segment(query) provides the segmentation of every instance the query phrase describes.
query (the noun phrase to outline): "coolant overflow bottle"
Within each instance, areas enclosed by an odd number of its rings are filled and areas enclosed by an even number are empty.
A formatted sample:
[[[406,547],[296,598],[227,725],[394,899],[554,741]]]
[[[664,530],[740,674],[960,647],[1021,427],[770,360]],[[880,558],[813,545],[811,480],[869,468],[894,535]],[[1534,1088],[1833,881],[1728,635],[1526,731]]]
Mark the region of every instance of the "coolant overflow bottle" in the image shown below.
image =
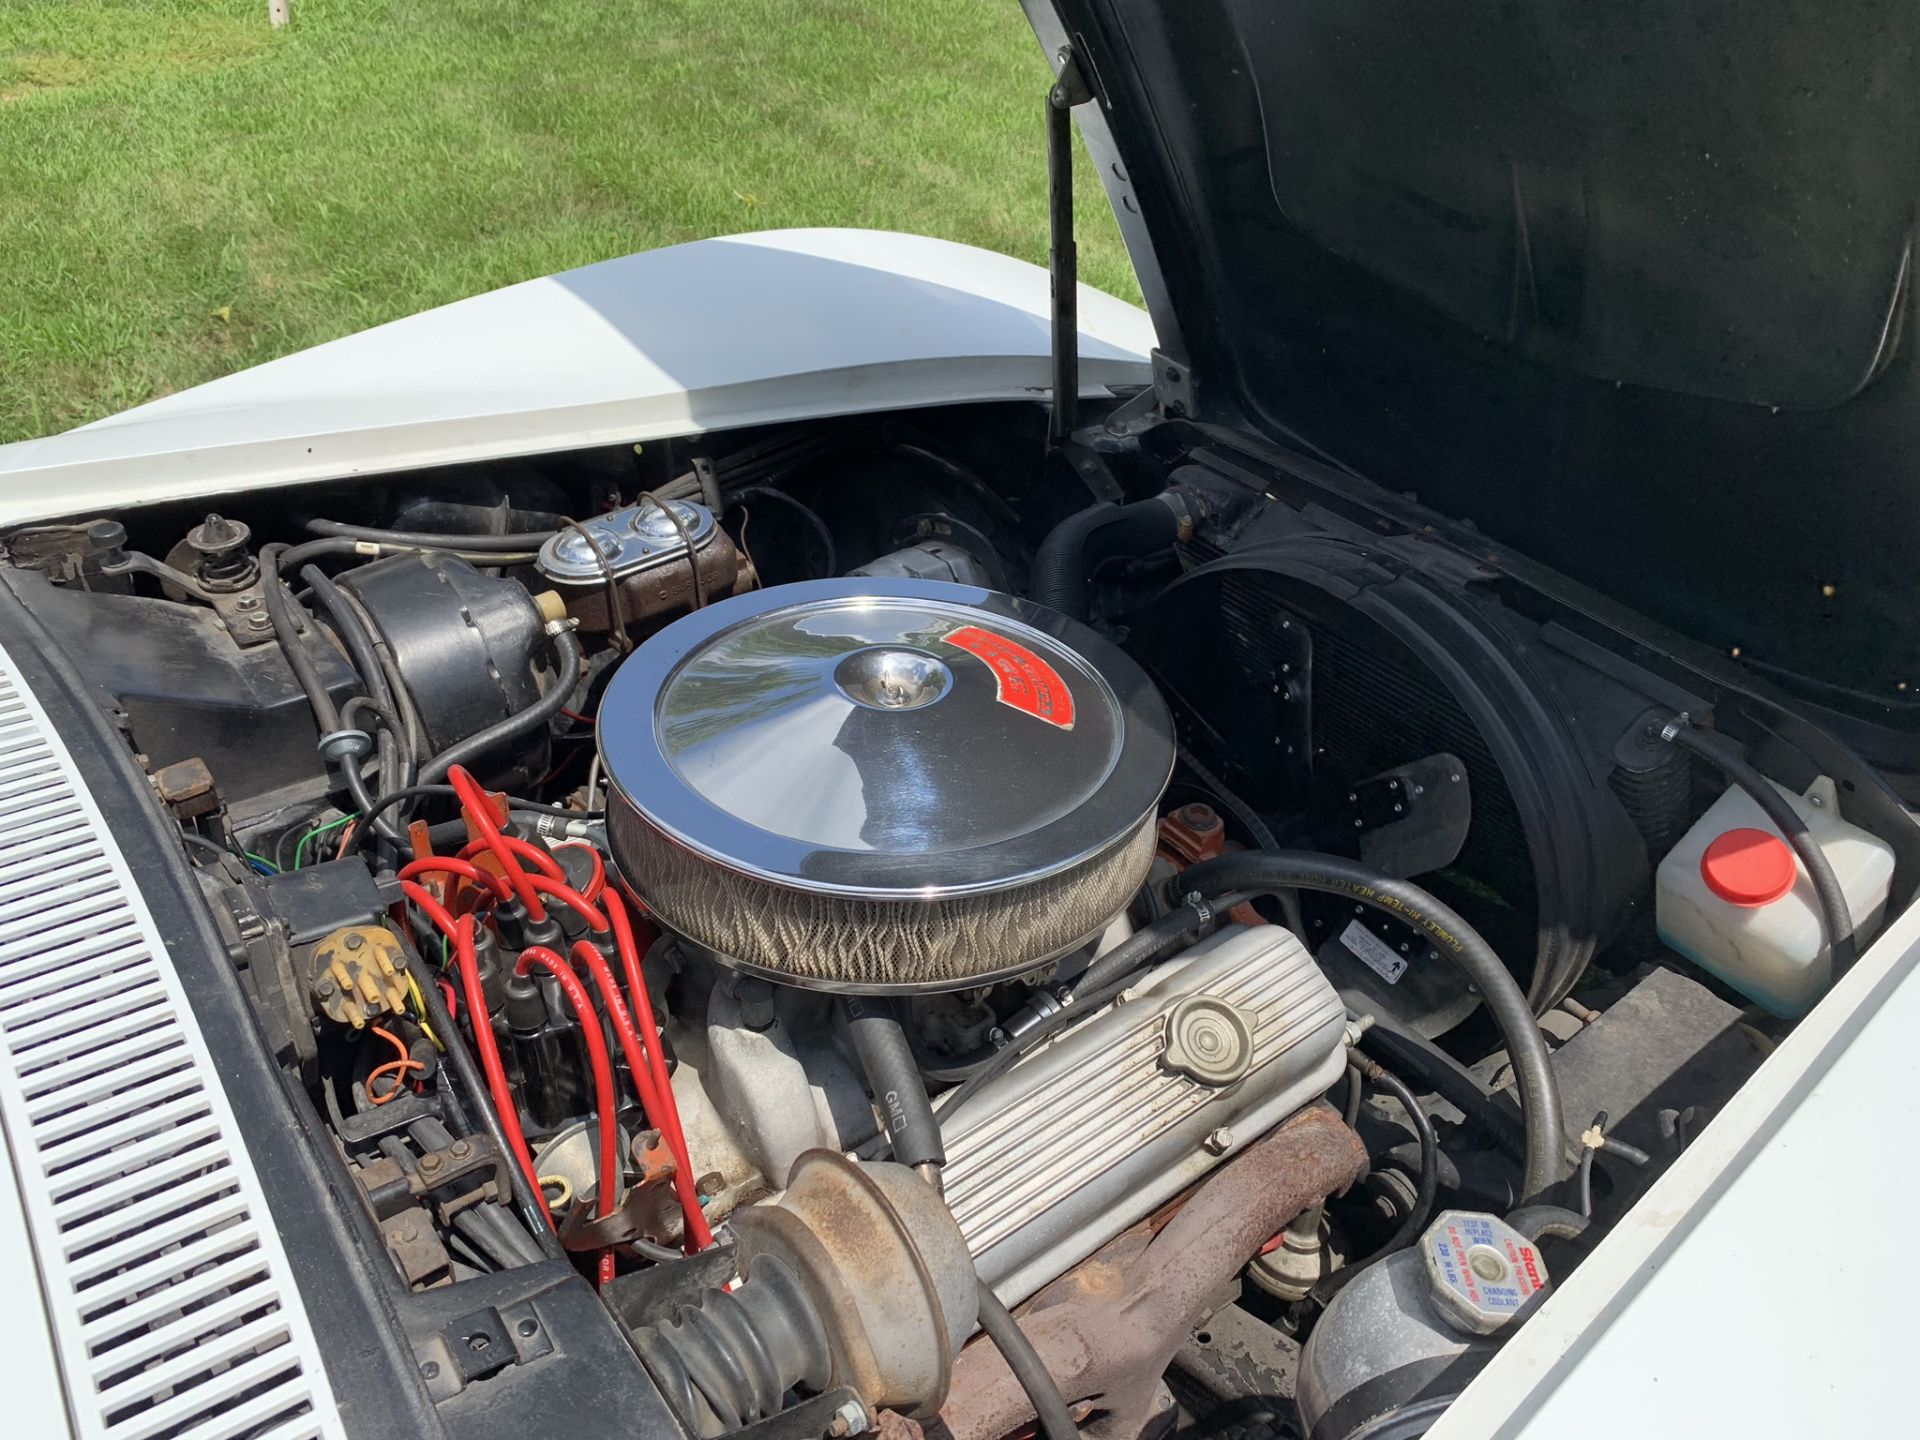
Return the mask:
[[[1833,981],[1829,942],[1812,882],[1788,843],[1746,792],[1731,786],[1660,862],[1656,876],[1656,916],[1662,941],[1776,1015],[1795,1019],[1821,999]],[[1776,786],[1802,818],[1830,864],[1847,900],[1861,949],[1882,922],[1895,860],[1890,845],[1840,817],[1834,781],[1823,775],[1802,796]]]

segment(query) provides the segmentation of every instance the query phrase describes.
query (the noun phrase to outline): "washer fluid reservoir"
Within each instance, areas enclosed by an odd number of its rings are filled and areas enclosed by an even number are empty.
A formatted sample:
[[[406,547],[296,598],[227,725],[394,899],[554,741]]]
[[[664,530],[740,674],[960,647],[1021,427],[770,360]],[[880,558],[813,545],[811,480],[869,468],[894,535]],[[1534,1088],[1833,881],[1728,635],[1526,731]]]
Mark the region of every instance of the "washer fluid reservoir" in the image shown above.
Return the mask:
[[[1776,1015],[1795,1019],[1822,998],[1833,980],[1830,949],[1812,882],[1783,836],[1745,792],[1733,786],[1720,797],[1661,861],[1656,876],[1656,915],[1661,940]],[[1835,873],[1849,904],[1859,947],[1864,948],[1882,921],[1895,862],[1890,845],[1840,817],[1833,780],[1820,776],[1803,796],[1776,786],[1805,821]]]

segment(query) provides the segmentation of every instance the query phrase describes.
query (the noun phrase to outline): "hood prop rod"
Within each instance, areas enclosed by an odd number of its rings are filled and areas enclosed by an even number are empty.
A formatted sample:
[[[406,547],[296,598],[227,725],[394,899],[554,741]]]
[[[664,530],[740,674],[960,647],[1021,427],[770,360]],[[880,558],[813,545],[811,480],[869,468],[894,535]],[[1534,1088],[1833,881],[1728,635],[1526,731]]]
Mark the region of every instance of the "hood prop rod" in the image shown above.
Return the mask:
[[[1051,373],[1052,395],[1048,440],[1050,451],[1062,447],[1075,427],[1079,382],[1078,366],[1077,253],[1074,238],[1072,108],[1091,99],[1071,46],[1062,46],[1057,53],[1059,69],[1047,97],[1047,153],[1049,208],[1049,266],[1051,281]]]

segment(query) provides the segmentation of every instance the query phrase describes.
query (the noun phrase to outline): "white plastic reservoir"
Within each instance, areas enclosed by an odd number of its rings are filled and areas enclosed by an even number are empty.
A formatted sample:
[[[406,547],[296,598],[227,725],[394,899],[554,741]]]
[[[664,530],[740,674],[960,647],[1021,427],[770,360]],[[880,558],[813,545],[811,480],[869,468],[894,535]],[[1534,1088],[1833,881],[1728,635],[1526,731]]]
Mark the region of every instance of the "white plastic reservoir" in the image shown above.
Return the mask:
[[[1829,945],[1812,882],[1787,842],[1744,790],[1729,788],[1661,861],[1656,876],[1656,917],[1661,940],[1776,1015],[1792,1019],[1803,1014],[1823,996],[1833,980]],[[1840,817],[1832,779],[1822,776],[1801,796],[1776,786],[1804,820],[1835,873],[1848,902],[1861,949],[1882,922],[1894,866],[1891,846]]]

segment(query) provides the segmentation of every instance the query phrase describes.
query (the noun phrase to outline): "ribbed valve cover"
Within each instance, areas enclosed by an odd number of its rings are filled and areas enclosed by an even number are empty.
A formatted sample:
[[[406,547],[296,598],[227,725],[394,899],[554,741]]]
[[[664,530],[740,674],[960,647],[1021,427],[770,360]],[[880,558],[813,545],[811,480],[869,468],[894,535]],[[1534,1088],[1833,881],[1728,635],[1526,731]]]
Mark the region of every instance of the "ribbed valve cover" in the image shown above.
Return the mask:
[[[953,584],[877,577],[792,584],[728,599],[669,625],[619,667],[599,709],[598,738],[610,789],[607,824],[618,869],[663,923],[729,962],[794,984],[865,992],[959,988],[1018,974],[1082,944],[1128,902],[1151,864],[1155,811],[1173,764],[1167,707],[1137,664],[1085,626],[1010,596]]]

